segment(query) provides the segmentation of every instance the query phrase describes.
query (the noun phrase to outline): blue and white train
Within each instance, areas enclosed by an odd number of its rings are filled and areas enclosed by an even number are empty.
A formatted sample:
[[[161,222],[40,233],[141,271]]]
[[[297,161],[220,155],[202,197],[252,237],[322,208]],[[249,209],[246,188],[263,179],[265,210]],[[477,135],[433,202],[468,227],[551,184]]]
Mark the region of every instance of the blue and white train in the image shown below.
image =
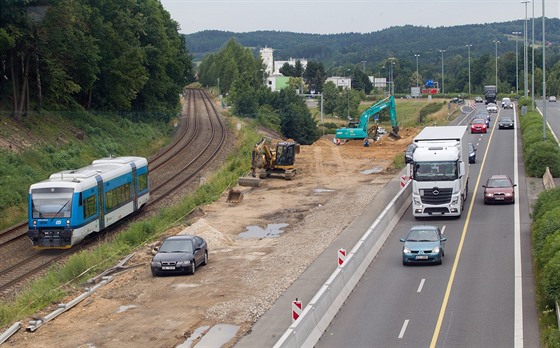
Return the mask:
[[[89,234],[100,231],[139,209],[148,202],[150,194],[148,172],[148,161],[143,157],[112,157],[95,160],[92,164],[80,169],[64,171],[53,174],[48,179],[30,186],[28,201],[28,235],[35,249],[68,249],[80,242]]]

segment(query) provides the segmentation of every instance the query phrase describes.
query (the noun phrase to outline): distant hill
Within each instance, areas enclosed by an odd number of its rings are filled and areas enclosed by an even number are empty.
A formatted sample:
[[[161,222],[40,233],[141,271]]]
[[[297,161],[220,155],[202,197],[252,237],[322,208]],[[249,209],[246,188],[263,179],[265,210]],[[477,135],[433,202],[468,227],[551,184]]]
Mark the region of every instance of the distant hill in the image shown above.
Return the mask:
[[[257,51],[263,47],[273,47],[275,60],[286,60],[290,58],[303,58],[322,62],[327,68],[347,64],[357,64],[364,60],[374,64],[389,57],[404,58],[412,61],[415,54],[420,54],[419,60],[425,64],[435,61],[440,50],[446,50],[445,56],[460,55],[465,56],[467,52],[466,44],[472,44],[471,56],[475,58],[485,54],[494,54],[495,46],[493,40],[500,40],[499,52],[515,51],[515,37],[512,32],[523,32],[523,19],[509,22],[466,25],[447,27],[400,26],[369,33],[311,34],[276,31],[261,31],[242,33],[209,30],[186,35],[187,48],[196,60],[200,60],[206,54],[218,51],[231,37],[244,46],[253,48]],[[560,45],[560,19],[546,19],[546,40],[554,46]],[[535,40],[538,45],[542,42],[542,20],[535,18]],[[524,35],[520,35],[518,45],[521,50]],[[529,21],[528,36],[531,40],[531,22]]]

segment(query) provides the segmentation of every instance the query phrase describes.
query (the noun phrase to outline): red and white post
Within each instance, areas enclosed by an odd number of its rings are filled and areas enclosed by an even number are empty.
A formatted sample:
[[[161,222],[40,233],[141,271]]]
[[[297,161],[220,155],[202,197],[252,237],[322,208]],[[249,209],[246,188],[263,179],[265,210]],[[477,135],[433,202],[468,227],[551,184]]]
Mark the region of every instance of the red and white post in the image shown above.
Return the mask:
[[[338,266],[340,267],[344,263],[346,256],[346,250],[341,248],[341,249],[338,250]]]
[[[298,319],[301,314],[302,310],[302,302],[297,299],[299,298],[296,298],[295,301],[292,301],[292,322],[294,322]]]

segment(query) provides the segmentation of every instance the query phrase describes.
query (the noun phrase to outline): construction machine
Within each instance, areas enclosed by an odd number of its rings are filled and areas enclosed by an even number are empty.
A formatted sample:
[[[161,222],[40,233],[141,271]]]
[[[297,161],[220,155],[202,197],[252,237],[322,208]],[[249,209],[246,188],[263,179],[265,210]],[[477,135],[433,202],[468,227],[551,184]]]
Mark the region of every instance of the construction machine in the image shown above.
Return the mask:
[[[369,119],[388,107],[390,114],[390,118],[392,126],[392,130],[389,134],[390,137],[394,139],[400,139],[399,130],[394,98],[392,95],[380,101],[365,110],[361,115],[358,122],[350,122],[348,126],[336,130],[336,139],[362,139],[371,138],[375,141],[378,137],[378,123],[369,128]]]
[[[240,177],[238,181],[239,185],[244,186],[256,187],[260,186],[260,179],[273,176],[291,180],[296,174],[295,161],[295,157],[300,151],[300,144],[292,140],[283,141],[276,144],[274,148],[272,145],[272,139],[263,136],[255,145],[252,152],[251,172],[251,176],[247,177]],[[229,195],[235,198],[235,192]]]

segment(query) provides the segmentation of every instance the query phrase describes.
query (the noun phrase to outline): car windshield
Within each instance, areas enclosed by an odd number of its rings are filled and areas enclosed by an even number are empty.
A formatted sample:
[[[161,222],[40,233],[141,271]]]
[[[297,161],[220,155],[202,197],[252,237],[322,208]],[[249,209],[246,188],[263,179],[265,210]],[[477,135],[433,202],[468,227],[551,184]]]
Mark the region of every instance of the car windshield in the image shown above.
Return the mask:
[[[469,151],[470,153],[474,152],[474,145],[471,143],[469,143]]]
[[[458,172],[457,163],[452,161],[440,161],[436,162],[416,162],[413,169],[415,173],[413,173],[415,180],[420,181],[452,181],[458,179]]]
[[[494,188],[503,188],[510,187],[512,186],[511,182],[507,179],[489,179],[487,185],[487,187]]]
[[[439,238],[438,233],[434,230],[430,229],[426,229],[424,230],[411,230],[408,235],[406,241],[411,242],[434,242],[439,240]]]
[[[485,120],[480,119],[476,119],[471,123],[476,124],[485,124]]]
[[[500,119],[500,122],[512,122],[514,121],[510,118],[504,118]]]
[[[193,248],[192,241],[187,239],[182,239],[184,240],[165,240],[160,247],[159,250],[160,253],[183,252],[186,253],[191,253],[193,252]]]

